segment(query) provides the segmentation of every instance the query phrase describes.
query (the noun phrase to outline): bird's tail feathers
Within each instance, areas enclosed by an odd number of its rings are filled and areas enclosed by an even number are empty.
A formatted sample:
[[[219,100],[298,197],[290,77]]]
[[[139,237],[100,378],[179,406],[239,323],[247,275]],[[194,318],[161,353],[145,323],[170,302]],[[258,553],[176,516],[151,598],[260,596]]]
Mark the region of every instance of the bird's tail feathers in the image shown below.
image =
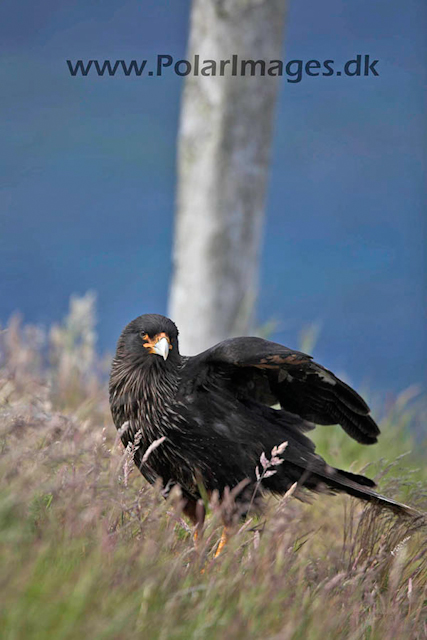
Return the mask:
[[[410,517],[425,517],[425,515],[410,506],[384,496],[373,490],[376,485],[374,481],[364,476],[333,468],[327,467],[324,473],[316,472],[316,476],[320,481],[325,483],[335,491],[344,492],[355,497],[391,510],[398,515]]]

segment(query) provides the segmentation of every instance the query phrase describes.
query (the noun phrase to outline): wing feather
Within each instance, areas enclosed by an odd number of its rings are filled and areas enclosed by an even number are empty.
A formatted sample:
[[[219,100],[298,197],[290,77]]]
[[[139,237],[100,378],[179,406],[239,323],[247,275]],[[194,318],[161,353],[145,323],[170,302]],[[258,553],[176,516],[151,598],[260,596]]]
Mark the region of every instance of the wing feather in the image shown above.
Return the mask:
[[[305,424],[312,423],[323,425],[340,424],[349,436],[362,444],[374,444],[380,431],[370,414],[370,410],[367,404],[355,390],[334,375],[334,373],[313,361],[311,356],[276,343],[255,337],[243,337],[226,340],[190,360],[199,367],[204,364],[210,369],[211,375],[221,374],[227,375],[231,386],[238,395],[246,395],[271,406],[275,403],[279,403],[283,410],[300,417]]]

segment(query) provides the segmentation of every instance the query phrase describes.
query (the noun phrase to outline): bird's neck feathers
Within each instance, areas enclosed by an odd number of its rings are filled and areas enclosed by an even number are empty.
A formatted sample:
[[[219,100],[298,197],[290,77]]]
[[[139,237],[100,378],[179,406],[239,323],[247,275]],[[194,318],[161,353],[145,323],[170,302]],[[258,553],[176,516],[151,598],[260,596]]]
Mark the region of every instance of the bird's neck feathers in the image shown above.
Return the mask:
[[[152,356],[143,358],[127,359],[118,357],[113,360],[110,385],[110,397],[113,402],[129,408],[136,405],[143,406],[144,412],[151,413],[156,410],[160,402],[164,405],[169,402],[173,402],[179,384],[181,363],[170,360],[164,361],[158,356]]]

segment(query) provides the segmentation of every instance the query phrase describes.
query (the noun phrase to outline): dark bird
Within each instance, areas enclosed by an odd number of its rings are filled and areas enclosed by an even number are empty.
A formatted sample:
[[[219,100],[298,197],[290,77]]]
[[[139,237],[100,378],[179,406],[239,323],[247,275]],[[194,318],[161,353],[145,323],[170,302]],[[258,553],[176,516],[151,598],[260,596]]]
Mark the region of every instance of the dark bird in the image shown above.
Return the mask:
[[[226,340],[196,356],[186,357],[179,353],[177,328],[171,320],[160,315],[141,315],[127,325],[120,336],[112,366],[109,389],[112,415],[124,445],[132,444],[134,460],[144,477],[151,483],[162,482],[165,493],[176,484],[180,487],[185,504],[185,513],[197,524],[202,485],[209,496],[216,491],[220,500],[227,488],[246,487],[235,496],[243,515],[259,489],[283,495],[297,482],[297,487],[317,491],[327,487],[333,492],[343,492],[404,514],[412,513],[410,508],[374,492],[375,483],[369,478],[331,467],[315,451],[314,443],[303,433],[319,425],[341,425],[347,434],[361,444],[375,444],[380,432],[365,401],[350,387],[305,354],[257,337],[242,337]]]

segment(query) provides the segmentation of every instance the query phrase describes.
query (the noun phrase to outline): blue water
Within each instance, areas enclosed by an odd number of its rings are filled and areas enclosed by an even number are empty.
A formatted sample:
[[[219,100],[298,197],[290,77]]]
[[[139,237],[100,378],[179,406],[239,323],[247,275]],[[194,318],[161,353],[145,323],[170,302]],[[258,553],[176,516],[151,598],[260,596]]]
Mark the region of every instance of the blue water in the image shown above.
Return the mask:
[[[426,127],[423,109],[426,80],[425,0],[414,0],[404,3],[364,0],[354,3],[305,1],[289,6],[284,55],[288,59],[333,59],[343,62],[359,53],[378,59],[379,78],[304,78],[298,85],[282,80],[274,137],[258,309],[259,322],[278,319],[274,338],[296,348],[301,328],[315,322],[322,328],[313,355],[332,369],[346,373],[354,383],[396,392],[425,378],[425,213]],[[71,78],[65,59],[143,59],[167,52],[177,58],[185,56],[189,2],[126,2],[117,9],[116,3],[59,2],[19,3],[5,0],[0,7],[1,56],[0,81],[2,207],[0,213],[0,322],[19,308],[27,321],[48,324],[65,315],[70,294],[92,289],[98,292],[99,349],[113,349],[118,333],[127,321],[145,311],[166,312],[170,273],[175,184],[176,135],[182,80],[171,74],[161,78]]]

